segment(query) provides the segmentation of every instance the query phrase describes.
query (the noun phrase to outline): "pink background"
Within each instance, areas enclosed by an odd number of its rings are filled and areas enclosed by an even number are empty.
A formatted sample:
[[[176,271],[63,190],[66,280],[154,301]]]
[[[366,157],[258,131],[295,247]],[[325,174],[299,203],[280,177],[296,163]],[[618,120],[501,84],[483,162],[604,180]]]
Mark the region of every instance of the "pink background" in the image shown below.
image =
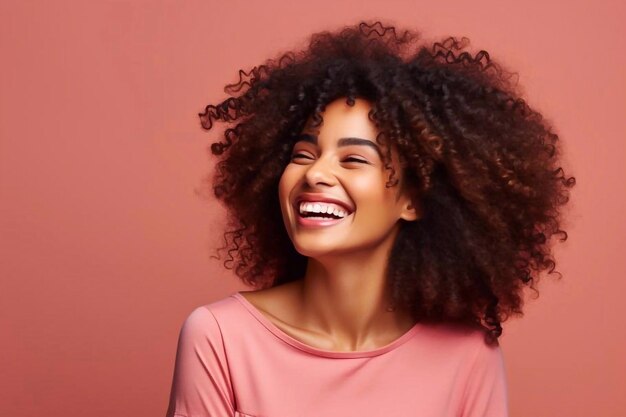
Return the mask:
[[[556,246],[557,268],[565,278],[542,277],[539,300],[528,299],[525,317],[507,322],[501,340],[507,365],[511,416],[626,416],[625,312],[626,270],[625,243],[626,71],[624,3],[620,1],[371,1],[261,2],[225,1],[14,1],[0,2],[0,335],[0,408],[5,416],[159,416],[166,411],[179,326],[192,309],[246,287],[209,255],[222,243],[223,209],[212,199],[204,200],[193,193],[211,167],[206,147],[217,135],[201,130],[196,113],[224,98],[223,85],[236,81],[239,68],[246,70],[281,51],[303,45],[309,33],[376,17],[420,29],[428,40],[448,35],[469,36],[475,49],[483,49],[518,72],[529,103],[554,122],[565,145],[564,169],[577,178],[566,228],[571,239]]]

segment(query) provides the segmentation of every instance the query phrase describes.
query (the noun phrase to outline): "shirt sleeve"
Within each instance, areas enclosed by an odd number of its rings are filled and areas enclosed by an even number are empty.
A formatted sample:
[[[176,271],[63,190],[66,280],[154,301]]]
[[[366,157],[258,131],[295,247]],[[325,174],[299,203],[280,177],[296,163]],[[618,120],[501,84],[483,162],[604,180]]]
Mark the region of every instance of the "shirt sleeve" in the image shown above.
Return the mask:
[[[464,406],[460,416],[463,417],[508,417],[508,385],[503,355],[502,350],[499,344],[493,345],[488,345],[483,341],[481,336],[481,342],[474,362],[471,369],[465,391],[464,401],[463,402]]]
[[[234,398],[222,334],[215,316],[206,306],[196,308],[185,320],[179,334],[171,393],[166,417],[217,417],[234,416]]]

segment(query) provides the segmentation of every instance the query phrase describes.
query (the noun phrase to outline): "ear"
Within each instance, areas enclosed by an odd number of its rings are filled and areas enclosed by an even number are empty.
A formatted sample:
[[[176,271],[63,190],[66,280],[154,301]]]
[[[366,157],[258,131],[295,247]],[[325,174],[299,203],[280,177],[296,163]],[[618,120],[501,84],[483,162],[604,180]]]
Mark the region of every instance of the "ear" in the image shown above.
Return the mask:
[[[414,221],[421,217],[420,214],[412,202],[408,201],[409,202],[405,203],[403,208],[402,209],[401,214],[401,218],[407,221]]]

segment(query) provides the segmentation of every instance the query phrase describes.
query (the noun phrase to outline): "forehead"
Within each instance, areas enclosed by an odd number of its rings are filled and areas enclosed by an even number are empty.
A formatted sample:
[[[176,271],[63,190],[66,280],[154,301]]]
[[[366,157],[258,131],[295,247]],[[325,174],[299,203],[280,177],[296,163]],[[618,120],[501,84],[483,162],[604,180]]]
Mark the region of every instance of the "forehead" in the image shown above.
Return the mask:
[[[299,136],[299,140],[315,143],[319,146],[326,141],[335,142],[340,146],[343,141],[346,145],[351,144],[356,144],[357,141],[344,139],[347,138],[359,138],[368,140],[376,144],[377,152],[381,159],[386,160],[387,156],[383,156],[387,151],[387,146],[378,144],[376,140],[379,131],[373,121],[369,119],[369,113],[372,108],[372,104],[368,101],[357,97],[353,106],[349,106],[346,102],[346,97],[342,97],[327,104],[324,111],[319,114],[323,122],[318,126],[312,126],[313,122],[312,116],[309,116],[302,131],[303,134],[309,134],[317,139],[313,140],[302,139],[302,135]],[[399,157],[395,146],[392,146],[391,155],[392,164],[396,165],[399,161]]]
[[[319,114],[323,122],[318,126],[312,126],[313,120],[310,115],[303,129],[303,132],[313,133],[319,136],[320,140],[337,138],[347,136],[355,136],[368,139],[375,141],[378,131],[374,123],[370,120],[368,116],[372,106],[368,101],[356,98],[353,106],[349,106],[346,102],[346,98],[342,97],[327,104],[324,111]]]

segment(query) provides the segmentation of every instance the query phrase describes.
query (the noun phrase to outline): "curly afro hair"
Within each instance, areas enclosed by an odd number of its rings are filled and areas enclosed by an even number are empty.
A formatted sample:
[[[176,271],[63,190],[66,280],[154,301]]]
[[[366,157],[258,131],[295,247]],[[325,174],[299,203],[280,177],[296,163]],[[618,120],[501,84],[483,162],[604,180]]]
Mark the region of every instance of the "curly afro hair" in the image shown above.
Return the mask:
[[[345,97],[350,106],[358,96],[372,103],[370,117],[380,133],[376,140],[388,150],[390,145],[397,146],[411,197],[419,205],[422,216],[416,221],[403,222],[387,264],[386,277],[395,304],[409,309],[417,321],[461,323],[484,328],[486,343],[496,343],[502,332],[501,323],[513,315],[523,316],[523,290],[527,285],[538,295],[535,285],[542,270],[555,271],[550,244],[553,234],[567,240],[567,233],[561,229],[561,208],[569,199],[569,188],[575,185],[575,177],[566,178],[558,162],[562,153],[551,125],[521,98],[510,72],[492,60],[484,49],[473,55],[467,51],[468,39],[451,37],[423,46],[418,31],[404,30],[400,37],[394,27],[367,21],[332,32],[324,31],[312,35],[305,50],[285,53],[247,72],[239,70],[239,82],[223,88],[230,97],[216,105],[208,105],[199,115],[204,129],[211,130],[214,119],[228,124],[221,141],[211,144],[211,152],[219,158],[214,173],[203,180],[228,210],[224,248],[229,248],[224,267],[232,269],[243,282],[258,289],[271,287],[303,277],[308,259],[295,250],[284,226],[277,194],[279,179],[288,162],[295,139],[311,115],[319,125],[321,112],[330,101]],[[387,151],[384,163],[387,170],[391,154]],[[387,186],[395,185],[393,169]]]

